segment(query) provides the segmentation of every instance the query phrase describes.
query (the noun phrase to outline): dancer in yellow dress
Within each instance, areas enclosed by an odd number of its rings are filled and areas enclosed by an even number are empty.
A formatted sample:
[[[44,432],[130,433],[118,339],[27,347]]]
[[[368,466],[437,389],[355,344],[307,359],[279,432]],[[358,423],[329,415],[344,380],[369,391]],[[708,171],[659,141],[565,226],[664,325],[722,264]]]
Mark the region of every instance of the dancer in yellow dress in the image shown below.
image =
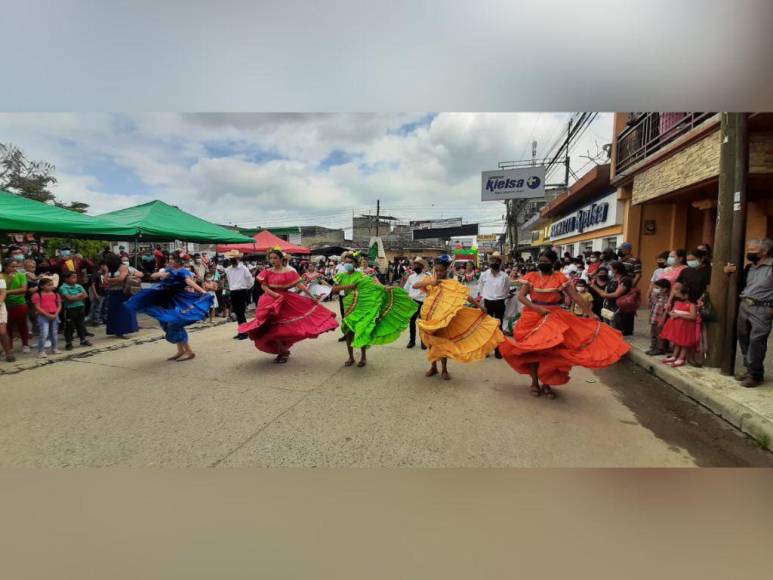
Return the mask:
[[[415,284],[414,288],[426,288],[427,296],[421,310],[421,318],[417,322],[421,339],[428,347],[428,356],[431,366],[425,375],[430,377],[438,374],[438,360],[442,364],[441,377],[445,380],[451,380],[446,366],[449,358],[463,363],[476,362],[484,359],[505,339],[498,320],[490,316],[479,307],[467,307],[467,303],[475,304],[475,300],[469,294],[469,288],[455,280],[446,278],[451,259],[449,256],[442,256],[435,261],[434,276]]]

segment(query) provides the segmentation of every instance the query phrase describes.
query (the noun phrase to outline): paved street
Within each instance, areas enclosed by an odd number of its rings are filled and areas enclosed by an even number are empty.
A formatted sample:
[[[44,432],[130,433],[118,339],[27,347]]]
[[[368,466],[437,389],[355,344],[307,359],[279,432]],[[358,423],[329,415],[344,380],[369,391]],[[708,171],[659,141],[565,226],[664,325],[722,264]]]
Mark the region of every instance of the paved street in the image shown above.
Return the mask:
[[[405,350],[405,341],[372,349],[366,369],[344,368],[345,349],[334,333],[297,345],[287,366],[273,364],[270,356],[257,352],[249,341],[232,341],[233,323],[197,331],[190,336],[199,357],[188,363],[166,362],[174,347],[162,341],[145,343],[84,358],[63,361],[0,378],[0,465],[34,466],[295,467],[454,467],[751,466],[773,466],[773,456],[692,402],[627,361],[598,373],[576,368],[571,384],[561,389],[559,400],[535,399],[528,394],[528,380],[493,357],[477,365],[451,364],[452,382],[422,376],[427,366],[423,350]]]

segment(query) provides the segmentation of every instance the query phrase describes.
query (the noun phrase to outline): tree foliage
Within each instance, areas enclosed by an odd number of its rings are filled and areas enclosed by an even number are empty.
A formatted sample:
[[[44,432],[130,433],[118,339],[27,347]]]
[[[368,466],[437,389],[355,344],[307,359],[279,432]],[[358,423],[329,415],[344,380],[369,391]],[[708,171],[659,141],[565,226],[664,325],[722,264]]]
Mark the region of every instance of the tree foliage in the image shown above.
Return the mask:
[[[54,194],[50,191],[50,187],[56,184],[58,179],[54,176],[55,166],[47,162],[29,160],[21,149],[10,143],[0,143],[0,189],[40,202],[55,205],[62,208],[81,213],[85,213],[89,206],[82,202],[64,202],[57,200]]]

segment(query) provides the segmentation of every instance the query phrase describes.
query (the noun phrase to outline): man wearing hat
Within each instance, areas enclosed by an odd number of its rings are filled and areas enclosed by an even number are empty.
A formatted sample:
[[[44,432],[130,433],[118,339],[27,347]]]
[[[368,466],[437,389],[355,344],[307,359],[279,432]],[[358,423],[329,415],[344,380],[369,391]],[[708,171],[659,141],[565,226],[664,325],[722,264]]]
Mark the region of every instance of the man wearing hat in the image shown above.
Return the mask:
[[[489,269],[482,273],[479,280],[479,292],[485,311],[491,316],[499,320],[501,325],[503,321],[506,308],[506,302],[511,286],[510,279],[508,275],[501,271],[502,261],[501,253],[495,252],[489,257]],[[502,358],[498,348],[495,351],[496,358]]]
[[[416,339],[416,321],[420,315],[420,312],[427,295],[423,288],[419,289],[414,288],[414,285],[430,277],[428,265],[424,259],[420,257],[415,257],[414,262],[413,272],[407,279],[404,288],[419,307],[410,320],[410,340],[406,348],[414,348]],[[425,345],[421,342],[421,348],[426,349]]]
[[[95,270],[94,264],[90,260],[83,258],[79,253],[73,253],[72,249],[68,246],[62,246],[59,250],[59,258],[52,259],[50,263],[55,273],[57,273],[62,280],[70,273],[75,272],[77,275],[77,283],[83,285],[88,283],[84,276],[84,269],[91,273]]]
[[[246,322],[246,310],[254,280],[249,270],[241,260],[242,254],[237,250],[231,250],[225,254],[225,258],[230,260],[230,264],[225,270],[233,311],[237,319],[238,326]],[[242,333],[238,333],[232,338],[242,340],[247,339],[247,334]]]
[[[632,254],[632,244],[628,242],[624,242],[620,247],[618,255],[626,270],[626,275],[633,280],[633,288],[637,287],[642,275],[642,262]]]

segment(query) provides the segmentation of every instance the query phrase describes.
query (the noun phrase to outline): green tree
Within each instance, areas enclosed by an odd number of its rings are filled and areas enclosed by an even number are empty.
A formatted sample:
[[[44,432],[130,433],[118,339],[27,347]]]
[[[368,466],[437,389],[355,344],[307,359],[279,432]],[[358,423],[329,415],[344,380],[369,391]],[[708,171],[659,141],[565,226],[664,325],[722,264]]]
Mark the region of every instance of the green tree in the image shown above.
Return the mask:
[[[29,160],[21,149],[10,143],[0,143],[0,189],[37,201],[50,204],[81,213],[85,213],[89,206],[82,202],[73,202],[67,203],[59,201],[50,190],[51,186],[56,184],[57,180],[54,174],[55,166],[49,162],[33,161]]]

